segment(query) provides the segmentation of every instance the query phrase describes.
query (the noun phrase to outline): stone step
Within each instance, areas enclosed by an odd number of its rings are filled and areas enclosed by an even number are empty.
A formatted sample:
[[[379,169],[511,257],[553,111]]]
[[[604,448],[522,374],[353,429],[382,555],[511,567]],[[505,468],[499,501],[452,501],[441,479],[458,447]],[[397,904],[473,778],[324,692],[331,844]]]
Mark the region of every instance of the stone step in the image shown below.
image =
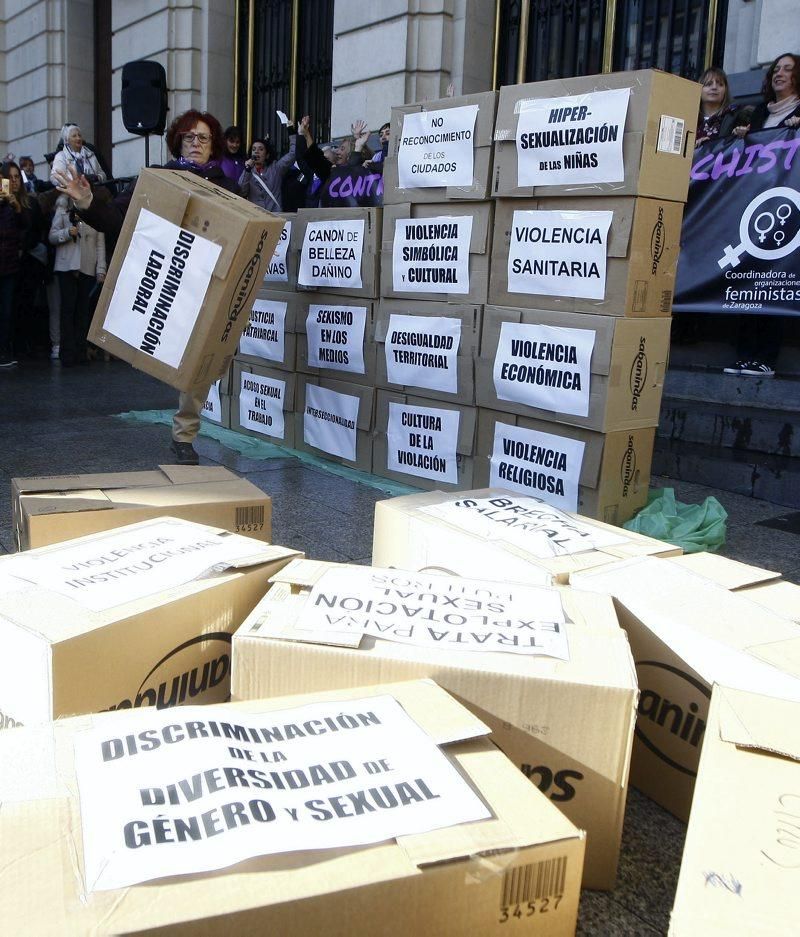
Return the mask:
[[[664,387],[664,396],[673,400],[700,401],[717,404],[773,410],[800,410],[800,380],[782,377],[761,378],[732,375],[701,369],[670,367],[667,372]]]
[[[800,460],[780,455],[746,452],[721,446],[686,441],[656,438],[652,467],[652,474],[704,485],[792,507],[800,507]]]
[[[662,401],[660,419],[657,435],[666,440],[700,443],[729,449],[779,455],[800,460],[800,410],[771,409],[718,403],[714,400],[705,401],[665,397]]]

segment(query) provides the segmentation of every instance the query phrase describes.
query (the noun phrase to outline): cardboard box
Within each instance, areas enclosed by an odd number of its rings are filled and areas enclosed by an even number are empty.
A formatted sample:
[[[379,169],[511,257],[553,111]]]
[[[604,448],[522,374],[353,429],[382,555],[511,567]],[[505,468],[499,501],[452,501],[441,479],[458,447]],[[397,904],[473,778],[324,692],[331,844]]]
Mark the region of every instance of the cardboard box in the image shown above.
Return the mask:
[[[606,432],[657,427],[670,345],[670,318],[626,319],[570,313],[485,306],[480,355],[476,363],[476,394],[478,406]],[[573,348],[575,352],[574,362],[557,363],[557,356],[566,359]],[[494,374],[496,364],[499,372],[499,386]],[[504,392],[504,399],[498,398],[498,388]],[[503,322],[515,325],[503,330]],[[549,329],[573,330],[554,332]]]
[[[479,408],[474,484],[484,487],[503,487],[521,494],[542,499],[560,508],[618,526],[625,522],[647,503],[655,428],[604,433]],[[516,427],[518,432],[510,431],[505,427]],[[491,464],[496,451],[495,468]]]
[[[570,515],[566,524],[548,510],[543,520],[531,518],[530,509],[547,507],[502,489],[482,489],[451,494],[439,491],[404,496],[376,502],[372,561],[374,565],[416,570],[441,569],[460,576],[537,584],[567,583],[578,570],[600,567],[626,557],[679,555],[682,551],[675,546],[588,518]],[[564,530],[575,532],[582,543],[564,542]],[[553,542],[547,555],[542,546],[540,530]],[[475,516],[479,507],[487,519],[484,529]],[[514,516],[523,518],[521,525],[514,522]]]
[[[188,393],[201,394],[227,370],[247,321],[266,266],[280,238],[282,222],[246,200],[189,172],[145,169],[140,172],[88,335],[89,341],[155,378]]]
[[[680,242],[683,205],[663,200],[607,196],[590,200],[559,197],[520,200],[500,199],[496,204],[489,300],[494,305],[586,313],[622,317],[668,317],[671,313]],[[562,242],[555,249],[549,239],[561,238],[565,223],[590,232],[594,243]],[[603,238],[599,224],[587,212],[612,213],[607,238]],[[509,290],[509,253],[519,266],[519,283]],[[561,212],[561,217],[517,216],[515,223],[515,212]],[[548,239],[546,255],[540,243],[531,243],[528,238]]]
[[[297,252],[291,245],[291,238],[293,223],[296,218],[296,213],[271,213],[273,217],[283,219],[284,225],[280,236],[271,259],[265,270],[261,286],[262,290],[273,290],[281,292],[294,291],[297,285],[297,269],[298,263]]]
[[[380,276],[381,208],[321,209],[299,209],[292,227],[291,249],[296,251],[298,256],[298,270],[297,289],[376,299],[379,294]],[[309,225],[315,233],[306,238]],[[308,276],[304,275],[304,266],[308,263]]]
[[[800,667],[796,676],[783,672],[800,642],[798,625],[750,601],[743,592],[733,592],[676,564],[642,558],[575,575],[570,581],[575,588],[606,592],[614,597],[621,625],[627,630],[636,666],[641,693],[631,768],[632,784],[684,821],[688,819],[714,682],[770,696],[782,695],[800,700]]]
[[[266,591],[269,578],[299,552],[168,516],[0,558],[0,579],[3,587],[0,605],[4,649],[0,664],[0,728],[51,720],[68,715],[143,706],[163,708],[180,703],[220,702],[228,697],[230,674],[230,636]],[[218,564],[223,571],[210,572]]]
[[[375,386],[375,365],[377,349],[374,340],[375,318],[377,300],[357,299],[334,295],[304,292],[297,294],[303,304],[302,311],[297,320],[297,356],[296,363],[298,371],[326,378]],[[309,323],[311,330],[312,347],[316,347],[315,360],[323,361],[329,366],[323,367],[309,364]]]
[[[501,87],[494,135],[495,143],[492,195],[525,197],[566,194],[586,196],[621,195],[639,195],[685,202],[694,147],[696,122],[699,105],[699,88],[697,83],[657,70],[642,70],[561,79]],[[631,91],[621,135],[624,178],[621,182],[585,182],[571,181],[567,184],[524,186],[518,184],[517,136],[519,117],[523,101],[573,96],[625,88]],[[553,122],[553,127],[561,129],[579,125],[571,119]],[[582,150],[591,152],[590,145]]]
[[[305,317],[308,308],[304,297],[295,292],[283,292],[261,289],[255,301],[248,325],[241,337],[235,358],[247,363],[290,371],[295,371],[298,320]]]
[[[231,428],[235,431],[266,440],[275,445],[293,448],[295,442],[293,412],[295,408],[296,374],[260,366],[236,359],[234,363],[234,392],[231,408]]]
[[[168,516],[225,529],[267,542],[271,539],[271,498],[250,482],[219,466],[186,466],[166,465],[152,471],[18,478],[11,479],[15,544],[19,550],[28,550],[164,516]]]
[[[491,810],[493,818],[359,847],[310,850],[255,858],[217,872],[175,876],[121,889],[84,894],[84,858],[74,748],[78,733],[96,727],[114,734],[116,715],[106,714],[59,722],[45,730],[22,729],[0,737],[0,833],[6,862],[15,873],[0,880],[5,926],[13,933],[80,935],[101,931],[110,933],[299,934],[309,937],[349,937],[378,916],[384,937],[403,937],[420,929],[446,937],[469,934],[502,935],[508,930],[499,922],[511,920],[518,934],[570,937],[576,925],[585,837],[532,786],[487,739],[479,737],[486,728],[436,686],[427,681],[223,706],[206,710],[228,718],[327,701],[339,703],[390,694],[438,745]]]
[[[234,637],[233,698],[256,699],[298,690],[303,692],[430,676],[492,728],[492,739],[530,781],[539,787],[587,836],[584,887],[613,889],[618,859],[637,694],[633,664],[625,635],[619,628],[610,598],[555,589],[544,600],[554,600],[564,611],[568,659],[511,653],[456,650],[445,644],[423,646],[380,639],[360,628],[367,616],[353,610],[353,628],[333,625],[329,631],[309,631],[307,618],[315,601],[337,600],[331,619],[341,623],[350,614],[340,609],[372,604],[354,597],[370,595],[373,569],[312,561],[295,562],[274,577],[274,585]],[[493,606],[500,616],[513,617],[513,601],[502,602],[514,590],[507,583],[476,582],[374,569],[386,596],[402,594],[404,605],[414,606],[405,616],[391,613],[380,619],[378,629],[383,635],[391,628],[406,633],[421,621],[413,613],[431,614],[423,597],[452,590],[467,601],[458,610],[477,607],[472,595],[486,597],[492,585],[499,589]],[[447,613],[436,619],[437,635],[444,636],[450,628]],[[525,604],[527,591],[523,589],[516,602]],[[318,586],[323,590],[316,600],[310,591]]]
[[[369,387],[307,375],[297,375],[297,411],[295,415],[295,448],[369,473],[372,467],[374,400],[375,390]],[[308,388],[316,396],[314,400],[309,399]]]
[[[494,202],[478,202],[431,204],[398,204],[384,208],[381,262],[381,296],[421,301],[425,300],[456,303],[486,303],[489,286],[489,270],[493,229]],[[464,219],[472,219],[468,237]],[[394,268],[395,247],[398,252],[398,268]],[[427,277],[431,278],[431,288],[426,290]],[[406,222],[410,220],[416,222],[409,227]],[[434,275],[444,282],[435,282]]]
[[[469,487],[472,483],[477,415],[474,407],[394,391],[378,390],[376,394],[375,423],[375,437],[373,449],[373,474],[420,488],[448,489]]]
[[[800,744],[797,729],[800,719],[800,704],[714,686],[709,717],[669,931],[670,937],[689,937],[695,935],[766,934],[789,937],[795,933],[794,892],[797,864],[797,792],[800,781]]]
[[[416,203],[466,199],[473,200],[486,199],[490,194],[493,135],[498,93],[492,91],[426,102],[409,104],[393,107],[391,113],[391,131],[388,156],[384,165],[384,205],[406,202]],[[470,184],[428,186],[399,187],[397,158],[403,137],[404,118],[408,115],[467,107],[478,107],[471,135],[472,147],[472,179]],[[451,162],[455,151],[451,143],[433,140],[431,146],[439,153],[443,153],[442,161]],[[419,161],[419,166],[424,162],[424,152],[419,154],[423,159]],[[443,123],[442,130],[447,130]]]
[[[399,300],[382,300],[377,309],[375,326],[376,360],[376,385],[386,389],[423,394],[431,399],[452,400],[471,406],[475,401],[474,362],[480,345],[483,310],[481,305]],[[403,377],[407,371],[410,381],[402,384],[389,382],[387,350],[394,368],[399,368]],[[391,316],[413,317],[407,328],[389,330]],[[454,330],[454,334],[446,334],[446,326]]]

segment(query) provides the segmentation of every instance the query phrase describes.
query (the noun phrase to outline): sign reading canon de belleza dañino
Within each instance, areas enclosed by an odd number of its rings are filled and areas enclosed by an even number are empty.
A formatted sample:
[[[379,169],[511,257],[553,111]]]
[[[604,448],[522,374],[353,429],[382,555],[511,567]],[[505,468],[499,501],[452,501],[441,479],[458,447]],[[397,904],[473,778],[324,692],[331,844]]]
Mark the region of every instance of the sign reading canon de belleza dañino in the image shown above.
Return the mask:
[[[315,288],[361,288],[363,284],[361,270],[364,241],[364,220],[308,221],[301,252],[298,279],[298,285]]]

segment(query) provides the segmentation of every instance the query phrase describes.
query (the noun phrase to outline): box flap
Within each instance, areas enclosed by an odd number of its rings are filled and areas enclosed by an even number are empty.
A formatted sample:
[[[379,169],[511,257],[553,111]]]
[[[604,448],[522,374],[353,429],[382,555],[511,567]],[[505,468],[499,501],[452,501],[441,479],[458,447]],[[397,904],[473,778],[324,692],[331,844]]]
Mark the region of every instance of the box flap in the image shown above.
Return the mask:
[[[713,691],[723,697],[724,702],[719,711],[719,725],[720,737],[725,741],[745,748],[767,751],[800,761],[800,705],[794,701],[776,699],[718,686]]]
[[[711,553],[702,552],[671,558],[668,561],[698,574],[717,583],[727,589],[734,590],[780,578],[780,573],[764,569]]]
[[[797,638],[781,641],[762,644],[748,648],[748,652],[754,657],[776,667],[782,671],[800,679],[800,632]]]
[[[210,482],[229,481],[239,480],[239,476],[222,466],[196,466],[162,465],[158,467],[172,484],[194,484]]]
[[[81,474],[53,476],[37,476],[29,478],[12,478],[12,486],[14,493],[62,493],[94,489],[109,489],[163,485],[165,482],[164,467],[160,466],[158,470],[111,473]]]

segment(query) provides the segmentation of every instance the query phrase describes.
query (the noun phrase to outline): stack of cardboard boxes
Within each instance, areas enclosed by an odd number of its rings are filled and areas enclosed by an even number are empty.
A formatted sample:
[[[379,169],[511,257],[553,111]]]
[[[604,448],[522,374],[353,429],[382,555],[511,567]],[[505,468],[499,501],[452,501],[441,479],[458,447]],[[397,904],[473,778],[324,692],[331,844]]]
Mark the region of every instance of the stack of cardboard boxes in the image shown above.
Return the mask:
[[[560,80],[501,88],[496,125],[492,193],[497,200],[490,284],[476,378],[479,415],[476,483],[500,486],[542,498],[558,506],[619,525],[646,503],[653,444],[669,347],[671,304],[698,102],[697,87],[675,76],[648,71]]]

